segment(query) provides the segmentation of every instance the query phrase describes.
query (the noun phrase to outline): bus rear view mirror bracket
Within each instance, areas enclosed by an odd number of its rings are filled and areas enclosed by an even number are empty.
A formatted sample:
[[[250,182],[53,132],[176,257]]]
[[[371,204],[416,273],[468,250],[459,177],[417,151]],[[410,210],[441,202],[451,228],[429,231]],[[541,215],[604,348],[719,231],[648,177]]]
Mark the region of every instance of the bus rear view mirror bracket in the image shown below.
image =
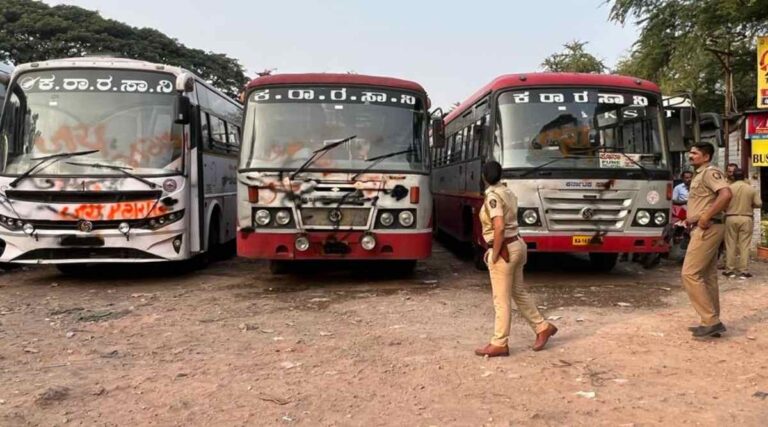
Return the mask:
[[[178,94],[175,99],[174,111],[175,123],[178,124],[186,125],[190,123],[191,109],[191,103],[188,97],[182,94]]]
[[[432,118],[431,123],[431,130],[433,142],[433,146],[436,148],[444,148],[445,144],[444,123],[442,118]]]

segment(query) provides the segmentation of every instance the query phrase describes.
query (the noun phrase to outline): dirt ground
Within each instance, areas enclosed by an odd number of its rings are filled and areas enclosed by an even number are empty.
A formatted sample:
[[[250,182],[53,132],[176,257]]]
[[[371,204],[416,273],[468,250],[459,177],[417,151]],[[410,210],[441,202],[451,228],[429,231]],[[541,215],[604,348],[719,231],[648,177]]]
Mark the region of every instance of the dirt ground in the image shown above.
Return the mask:
[[[755,278],[748,280],[721,279],[723,316],[729,332],[722,338],[697,342],[685,328],[697,322],[679,282],[679,264],[667,261],[655,270],[644,270],[635,264],[623,263],[610,274],[593,273],[582,259],[546,257],[525,276],[544,313],[561,329],[544,352],[532,353],[533,334],[519,317],[513,320],[510,358],[483,359],[472,354],[473,348],[488,341],[492,328],[492,308],[487,273],[474,270],[471,262],[437,244],[431,260],[420,263],[414,277],[386,278],[387,267],[334,265],[334,270],[308,267],[299,275],[272,276],[264,262],[235,259],[219,262],[202,271],[181,274],[175,267],[160,269],[143,266],[95,272],[87,277],[66,277],[51,267],[30,268],[0,273],[0,426],[47,425],[399,425],[705,425],[765,426],[768,407],[768,363],[768,265],[753,263]]]

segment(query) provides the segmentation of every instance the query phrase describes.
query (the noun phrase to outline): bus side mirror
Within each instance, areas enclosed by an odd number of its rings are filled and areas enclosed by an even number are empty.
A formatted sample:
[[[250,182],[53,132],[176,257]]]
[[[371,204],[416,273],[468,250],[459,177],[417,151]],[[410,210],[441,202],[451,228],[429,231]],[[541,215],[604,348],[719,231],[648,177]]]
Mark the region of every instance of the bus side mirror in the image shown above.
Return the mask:
[[[175,123],[185,125],[190,123],[191,109],[191,103],[188,97],[182,94],[178,94],[175,99],[174,114],[175,119],[174,120]]]
[[[682,108],[680,111],[680,122],[679,120],[680,128],[680,135],[683,141],[691,139],[693,137],[692,126],[693,126],[692,113],[691,109],[687,108]]]
[[[431,122],[431,130],[433,145],[434,148],[444,148],[445,144],[445,132],[443,120],[440,118],[433,118]]]

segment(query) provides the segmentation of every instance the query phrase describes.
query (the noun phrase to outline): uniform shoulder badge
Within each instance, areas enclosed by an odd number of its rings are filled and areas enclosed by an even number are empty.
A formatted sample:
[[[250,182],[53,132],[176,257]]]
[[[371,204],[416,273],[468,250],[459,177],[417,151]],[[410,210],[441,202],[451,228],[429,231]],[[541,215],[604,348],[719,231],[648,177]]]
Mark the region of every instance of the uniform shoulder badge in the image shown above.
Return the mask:
[[[495,209],[497,206],[497,201],[494,199],[490,199],[489,202],[490,207],[493,209]]]
[[[718,171],[714,171],[712,175],[714,179],[720,180],[724,178],[723,177],[722,173]]]

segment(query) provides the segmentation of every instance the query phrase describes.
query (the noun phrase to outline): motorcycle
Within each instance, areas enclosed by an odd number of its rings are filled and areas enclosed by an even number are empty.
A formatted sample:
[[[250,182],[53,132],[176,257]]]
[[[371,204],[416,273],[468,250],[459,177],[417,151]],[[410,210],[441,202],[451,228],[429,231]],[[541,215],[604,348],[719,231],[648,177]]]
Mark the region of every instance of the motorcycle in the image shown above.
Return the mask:
[[[685,205],[673,205],[671,212],[671,219],[670,223],[672,224],[671,241],[672,246],[678,246],[684,253],[687,248],[690,240],[690,228],[686,221],[687,217],[687,209]]]

